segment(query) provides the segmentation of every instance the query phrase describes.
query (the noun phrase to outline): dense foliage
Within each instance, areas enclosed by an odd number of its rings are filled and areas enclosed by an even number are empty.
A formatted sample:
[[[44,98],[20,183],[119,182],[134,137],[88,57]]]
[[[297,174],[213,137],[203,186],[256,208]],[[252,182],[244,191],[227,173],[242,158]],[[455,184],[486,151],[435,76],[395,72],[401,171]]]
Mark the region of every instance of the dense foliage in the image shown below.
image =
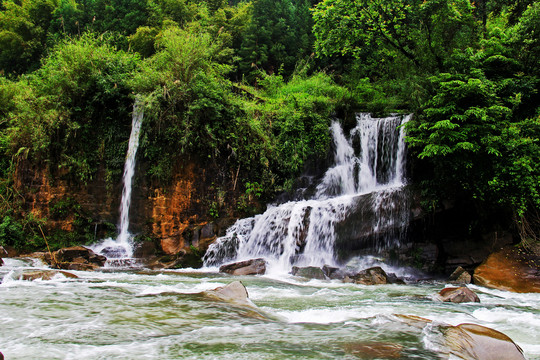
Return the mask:
[[[540,207],[540,3],[526,0],[498,0],[474,2],[467,0],[353,0],[255,0],[249,1],[189,0],[1,0],[0,11],[0,191],[2,195],[0,244],[42,246],[44,218],[35,218],[15,191],[14,173],[19,166],[46,168],[53,180],[61,178],[73,184],[85,185],[103,173],[110,191],[120,181],[136,93],[146,109],[139,156],[154,187],[169,181],[181,159],[192,159],[232,170],[245,194],[270,199],[276,190],[288,189],[309,159],[324,158],[329,148],[329,118],[352,108],[381,114],[398,111],[416,113],[407,125],[414,180],[422,188],[427,204],[455,198],[476,207],[481,215],[501,211],[512,214],[518,223],[532,222]],[[71,200],[64,199],[50,206],[63,210],[52,217],[77,216],[79,235],[88,238],[88,227],[97,220]]]

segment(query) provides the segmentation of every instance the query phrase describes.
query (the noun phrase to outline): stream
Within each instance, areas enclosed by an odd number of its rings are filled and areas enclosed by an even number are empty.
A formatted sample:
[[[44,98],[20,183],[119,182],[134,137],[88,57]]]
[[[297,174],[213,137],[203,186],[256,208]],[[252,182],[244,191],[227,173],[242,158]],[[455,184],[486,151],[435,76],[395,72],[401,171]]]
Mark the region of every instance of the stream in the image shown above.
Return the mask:
[[[80,278],[72,280],[60,275],[48,281],[19,281],[22,270],[47,268],[34,259],[4,259],[5,265],[0,267],[0,350],[8,360],[21,359],[314,359],[358,359],[353,350],[366,344],[389,344],[400,348],[400,356],[379,358],[418,359],[447,359],[437,344],[436,334],[403,325],[392,314],[414,315],[449,324],[472,323],[486,326],[507,334],[522,348],[527,359],[540,359],[540,294],[520,294],[469,286],[480,297],[481,303],[456,304],[435,302],[432,297],[446,285],[442,282],[417,282],[404,285],[386,285],[368,286],[342,283],[338,281],[308,280],[282,273],[259,276],[234,277],[218,273],[215,269],[166,271],[107,270],[92,272],[71,271]],[[249,310],[205,298],[199,292],[228,284],[239,279],[246,287],[252,302],[266,318],[252,317]],[[397,269],[400,276],[407,276],[406,270]]]

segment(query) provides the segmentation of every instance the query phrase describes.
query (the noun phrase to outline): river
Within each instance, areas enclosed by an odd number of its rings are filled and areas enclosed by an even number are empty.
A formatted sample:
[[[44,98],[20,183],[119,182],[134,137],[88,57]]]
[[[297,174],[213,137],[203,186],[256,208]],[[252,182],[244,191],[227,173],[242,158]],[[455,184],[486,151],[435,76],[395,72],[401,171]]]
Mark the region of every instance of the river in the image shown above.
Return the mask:
[[[412,328],[399,322],[392,314],[414,315],[449,324],[472,323],[483,325],[505,333],[522,348],[527,359],[540,359],[540,294],[519,294],[470,286],[480,297],[481,303],[454,304],[433,301],[433,296],[446,285],[442,282],[410,283],[406,285],[388,285],[366,286],[335,281],[305,280],[285,274],[244,277],[233,277],[208,270],[150,271],[119,271],[73,272],[79,279],[69,279],[59,275],[49,281],[19,281],[21,271],[45,267],[37,261],[4,258],[6,264],[0,268],[0,350],[7,359],[244,359],[357,359],[353,349],[374,343],[400,348],[400,359],[434,359],[447,358],[441,352],[436,333]],[[251,317],[249,309],[233,306],[203,297],[199,292],[228,284],[234,280],[241,280],[248,290],[250,299],[267,318]]]

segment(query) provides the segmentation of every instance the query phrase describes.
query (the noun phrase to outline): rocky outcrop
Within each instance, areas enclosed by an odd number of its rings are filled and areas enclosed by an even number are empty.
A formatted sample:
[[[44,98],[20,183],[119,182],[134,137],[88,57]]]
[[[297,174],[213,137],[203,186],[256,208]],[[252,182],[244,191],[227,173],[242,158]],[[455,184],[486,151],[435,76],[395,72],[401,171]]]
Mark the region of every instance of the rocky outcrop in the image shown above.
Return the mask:
[[[506,247],[501,250],[492,254],[478,267],[474,270],[473,280],[475,284],[491,288],[521,293],[536,292],[540,292],[540,258],[534,254],[527,252],[523,247]]]
[[[67,270],[94,270],[105,265],[106,257],[96,254],[90,249],[80,246],[73,246],[75,247],[63,248],[53,253],[52,266]]]
[[[43,280],[50,280],[56,276],[60,274],[67,278],[77,279],[79,277],[74,274],[65,271],[49,270],[35,270],[31,271],[26,271],[21,274],[21,280],[32,281],[40,279]]]
[[[266,270],[266,261],[261,258],[239,262],[223,265],[219,269],[220,273],[221,272],[239,276],[244,275],[260,275],[265,274]]]
[[[366,269],[356,274],[351,276],[347,276],[344,278],[344,282],[348,282],[365,285],[370,285],[389,284],[388,276],[384,270],[380,267],[371,267],[373,268]]]
[[[444,302],[462,303],[467,302],[480,302],[479,297],[471,290],[466,287],[460,287],[456,288],[452,287],[448,287],[441,290],[436,298],[438,300]]]
[[[472,278],[471,274],[466,271],[463,267],[459,266],[458,266],[455,271],[451,274],[448,280],[449,282],[457,284],[470,284],[472,280]]]

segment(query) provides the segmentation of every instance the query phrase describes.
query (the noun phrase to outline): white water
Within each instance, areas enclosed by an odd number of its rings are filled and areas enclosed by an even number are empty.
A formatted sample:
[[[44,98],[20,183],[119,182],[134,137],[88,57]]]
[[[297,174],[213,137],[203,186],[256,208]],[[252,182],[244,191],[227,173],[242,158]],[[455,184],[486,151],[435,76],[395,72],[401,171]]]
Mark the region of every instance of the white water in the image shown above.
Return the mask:
[[[369,286],[317,280],[306,281],[289,275],[231,277],[225,274],[184,271],[156,272],[91,272],[73,271],[80,279],[70,279],[59,275],[50,281],[20,281],[21,272],[44,266],[29,260],[4,259],[6,264],[0,267],[0,350],[7,360],[28,359],[205,359],[298,359],[359,359],[347,349],[353,344],[390,343],[402,346],[400,359],[448,359],[437,325],[429,325],[419,329],[401,323],[393,314],[413,315],[448,324],[473,323],[489,327],[507,334],[523,349],[527,360],[540,360],[540,294],[518,294],[469,285],[478,295],[481,302],[459,304],[435,302],[432,296],[445,287],[444,283]],[[196,293],[228,284],[233,280],[242,280],[252,301],[268,319],[251,318],[247,309],[206,299]]]
[[[129,215],[131,202],[132,182],[135,171],[136,159],[136,155],[139,144],[140,132],[142,124],[144,112],[144,107],[140,100],[137,98],[133,107],[132,124],[123,175],[123,187],[120,207],[119,232],[116,239],[108,238],[92,248],[97,253],[103,253],[108,257],[116,258],[127,261],[132,258],[133,252],[132,235],[129,231],[130,219]]]
[[[407,222],[408,208],[395,203],[406,201],[403,191],[405,183],[405,153],[404,130],[400,125],[409,120],[409,116],[404,117],[396,116],[381,119],[373,118],[368,114],[358,114],[357,123],[348,136],[345,135],[340,124],[336,120],[331,127],[334,144],[334,165],[327,171],[317,187],[316,195],[310,200],[288,202],[277,206],[270,206],[265,213],[249,218],[239,220],[227,231],[226,235],[211,245],[205,256],[205,266],[213,266],[230,261],[238,261],[261,257],[267,260],[271,271],[284,272],[288,271],[292,265],[309,266],[336,265],[336,226],[344,221],[352,213],[365,210],[359,206],[367,205],[372,218],[363,226],[367,228],[366,235],[387,232],[394,228],[403,226]],[[379,239],[377,244],[372,244],[374,249],[379,249],[399,240],[398,235],[390,239],[384,236]]]

